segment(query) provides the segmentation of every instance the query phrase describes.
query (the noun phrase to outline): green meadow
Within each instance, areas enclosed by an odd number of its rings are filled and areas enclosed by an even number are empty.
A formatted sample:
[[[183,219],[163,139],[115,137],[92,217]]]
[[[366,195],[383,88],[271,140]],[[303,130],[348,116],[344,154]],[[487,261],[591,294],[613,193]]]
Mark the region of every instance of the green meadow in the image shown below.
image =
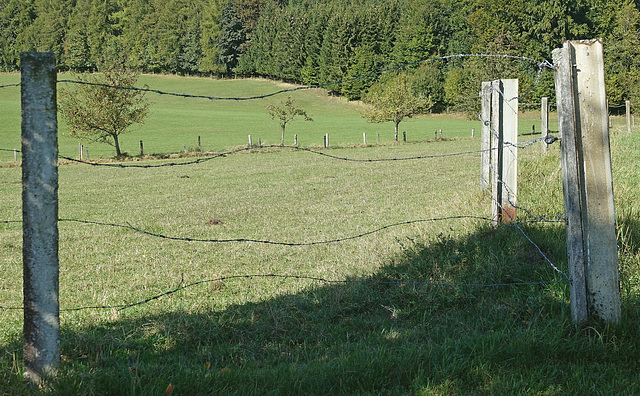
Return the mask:
[[[146,96],[152,104],[149,116],[144,125],[135,126],[121,137],[122,149],[131,156],[139,156],[141,139],[145,154],[183,153],[185,146],[189,152],[197,149],[199,136],[202,151],[222,151],[248,144],[248,134],[257,146],[259,138],[263,145],[280,144],[281,131],[278,122],[270,118],[265,109],[268,104],[278,104],[289,95],[295,99],[296,105],[306,110],[314,121],[295,120],[287,126],[285,140],[286,145],[293,145],[295,133],[298,138],[298,144],[303,147],[323,147],[324,137],[328,132],[330,146],[350,146],[364,143],[364,133],[368,144],[382,144],[394,142],[393,124],[389,122],[380,124],[370,123],[361,116],[363,105],[358,102],[350,102],[343,98],[328,95],[324,89],[305,89],[289,93],[285,92],[265,99],[247,100],[212,100],[165,95],[149,92]],[[241,98],[263,95],[298,87],[293,85],[258,79],[228,80],[150,75],[142,75],[137,86],[173,93],[228,98]],[[462,115],[444,115],[434,114],[407,119],[400,124],[400,131],[406,133],[408,143],[435,139],[435,131],[441,131],[445,139],[470,137],[473,128],[479,137],[481,124],[479,120]],[[0,88],[0,149],[20,149],[20,87]],[[59,155],[77,158],[80,143],[89,148],[89,158],[106,158],[114,156],[114,148],[105,144],[90,144],[67,137],[68,130],[61,116],[59,120]],[[533,124],[540,131],[539,110],[521,114],[520,133],[530,132]],[[0,85],[20,83],[20,76],[16,74],[0,74]],[[13,161],[13,153],[0,153],[2,163]],[[60,74],[58,80],[75,80],[75,75]],[[58,89],[73,89],[73,84],[59,83]]]
[[[177,395],[259,394],[438,395],[501,394],[543,395],[640,393],[640,215],[636,205],[640,196],[640,129],[628,136],[621,120],[616,118],[611,137],[623,311],[623,320],[617,327],[592,323],[576,328],[571,322],[564,225],[559,147],[555,143],[547,155],[541,155],[538,143],[519,151],[519,226],[493,226],[483,219],[490,215],[489,197],[479,187],[479,138],[470,139],[470,129],[480,124],[458,116],[424,116],[400,124],[409,136],[408,144],[391,144],[392,124],[369,124],[360,117],[357,105],[310,90],[295,93],[296,100],[316,121],[294,121],[287,135],[298,134],[300,146],[316,148],[318,152],[276,148],[248,150],[191,165],[131,168],[62,164],[59,169],[61,360],[59,375],[37,391],[22,380],[22,330],[21,169],[15,166],[0,166],[0,344],[0,394]],[[264,105],[278,97],[251,103],[154,96],[154,113],[146,124],[123,138],[133,156],[141,138],[155,154],[177,153],[200,135],[204,150],[218,152],[246,145],[246,135],[261,137],[264,144],[279,144],[279,126],[264,113]],[[229,81],[144,75],[144,82],[154,89],[203,95],[240,96],[272,92],[282,85],[260,80]],[[19,143],[19,121],[4,122],[19,113],[17,88],[0,89],[2,127],[0,148]],[[160,165],[210,157],[140,158],[124,165]],[[76,156],[78,143],[60,136],[62,155]],[[379,133],[384,144],[361,146],[362,133]],[[530,132],[536,117],[534,112],[522,114],[521,133]],[[91,155],[111,157],[110,147],[91,146]],[[325,131],[338,148],[320,149]],[[433,141],[433,130],[441,128],[447,140]],[[321,153],[349,159],[393,161],[343,161]],[[3,75],[0,85],[19,78]],[[4,161],[11,165],[12,153],[5,153]]]

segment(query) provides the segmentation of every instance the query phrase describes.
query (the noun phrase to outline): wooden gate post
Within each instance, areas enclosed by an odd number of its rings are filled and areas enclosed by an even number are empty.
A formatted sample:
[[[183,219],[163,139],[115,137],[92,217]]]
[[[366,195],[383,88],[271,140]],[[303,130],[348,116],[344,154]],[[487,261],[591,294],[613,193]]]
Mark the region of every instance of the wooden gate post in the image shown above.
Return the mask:
[[[24,377],[35,383],[41,383],[44,379],[56,375],[60,360],[59,279],[58,240],[58,175],[57,114],[55,57],[53,53],[22,52],[21,60],[22,156],[23,247],[24,345]]]
[[[567,249],[571,281],[571,306],[573,322],[578,325],[590,318],[610,323],[619,323],[621,316],[621,304],[616,236],[608,121],[608,111],[605,92],[603,46],[600,40],[565,41],[563,48],[552,51],[556,70],[555,81],[560,133],[562,137],[562,165],[565,212],[567,219]]]

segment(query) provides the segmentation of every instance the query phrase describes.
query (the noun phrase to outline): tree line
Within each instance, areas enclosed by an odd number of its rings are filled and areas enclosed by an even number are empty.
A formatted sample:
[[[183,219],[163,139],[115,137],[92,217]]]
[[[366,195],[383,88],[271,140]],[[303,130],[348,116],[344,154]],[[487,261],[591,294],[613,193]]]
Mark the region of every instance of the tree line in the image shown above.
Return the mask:
[[[631,0],[200,0],[0,0],[0,71],[18,71],[20,51],[51,51],[56,54],[59,70],[94,71],[115,60],[125,59],[129,67],[148,73],[174,73],[186,75],[260,76],[305,84],[323,84],[332,92],[353,99],[365,99],[375,86],[395,77],[396,72],[377,74],[380,70],[401,68],[413,90],[430,99],[430,111],[469,110],[476,107],[479,82],[500,78],[519,78],[523,92],[528,91],[527,101],[536,102],[543,96],[553,97],[553,74],[547,72],[539,76],[537,62],[499,58],[456,58],[420,63],[413,62],[456,54],[505,54],[543,60],[551,58],[551,51],[567,39],[602,38],[605,44],[609,103],[618,104],[638,97],[640,74],[640,14],[638,2]]]

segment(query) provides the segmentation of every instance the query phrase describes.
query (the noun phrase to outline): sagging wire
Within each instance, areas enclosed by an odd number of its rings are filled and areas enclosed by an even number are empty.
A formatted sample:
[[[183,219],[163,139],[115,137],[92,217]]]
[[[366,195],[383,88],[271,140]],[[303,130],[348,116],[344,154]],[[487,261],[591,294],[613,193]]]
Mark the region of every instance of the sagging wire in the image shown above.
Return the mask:
[[[246,275],[234,275],[205,280],[184,284],[184,279],[182,278],[179,284],[175,288],[133,303],[110,305],[85,306],[73,308],[61,308],[59,312],[70,312],[86,310],[111,309],[115,309],[120,311],[146,304],[185,289],[208,283],[217,283],[225,281],[240,279],[269,278],[303,280],[319,282],[330,284],[352,284],[405,286],[414,287],[418,286],[429,287],[488,287],[492,288],[503,287],[532,286],[541,286],[555,284],[568,283],[564,280],[558,281],[543,281],[523,282],[501,283],[485,284],[479,283],[440,283],[434,282],[390,281],[354,280],[333,280],[320,277],[301,275],[277,274],[248,274]],[[0,305],[0,310],[24,310],[24,307],[9,307]]]
[[[198,98],[212,100],[223,100],[238,101],[262,99],[285,93],[311,89],[320,89],[336,85],[340,85],[349,83],[363,79],[374,77],[390,71],[398,70],[423,63],[459,58],[481,57],[490,58],[500,58],[527,61],[538,64],[538,72],[534,84],[523,96],[523,99],[534,88],[538,85],[544,67],[553,69],[553,65],[546,60],[541,62],[532,58],[521,56],[498,54],[458,54],[431,58],[417,61],[383,69],[379,71],[347,79],[322,84],[318,84],[280,90],[262,95],[256,95],[244,97],[219,97],[215,96],[186,94],[176,93],[147,88],[129,87],[124,87],[101,83],[86,82],[66,79],[56,81],[59,83],[80,84],[84,85],[99,86],[115,89],[130,90],[155,93],[157,94],[190,98]]]

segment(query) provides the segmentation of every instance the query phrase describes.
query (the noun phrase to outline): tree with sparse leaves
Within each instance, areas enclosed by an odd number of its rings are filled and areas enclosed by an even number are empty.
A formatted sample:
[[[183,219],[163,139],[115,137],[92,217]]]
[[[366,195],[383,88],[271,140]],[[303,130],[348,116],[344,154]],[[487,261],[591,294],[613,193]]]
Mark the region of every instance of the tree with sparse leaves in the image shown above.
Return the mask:
[[[305,121],[313,121],[313,119],[307,115],[304,110],[295,106],[294,101],[290,96],[286,100],[279,105],[268,105],[266,108],[267,112],[273,119],[277,119],[280,123],[281,129],[282,129],[281,146],[284,146],[284,138],[286,125],[298,116],[304,117]]]
[[[405,118],[409,118],[426,111],[433,105],[431,98],[415,91],[405,74],[400,74],[386,82],[377,84],[373,86],[364,101],[370,106],[363,112],[363,117],[367,118],[369,122],[379,123],[392,121],[395,126],[395,141],[398,141],[398,133],[399,125]]]
[[[69,136],[91,142],[105,143],[114,146],[117,157],[122,157],[119,138],[132,124],[142,124],[148,114],[149,104],[145,97],[145,91],[126,89],[133,87],[140,75],[121,65],[117,65],[106,68],[103,73],[78,76],[78,80],[88,84],[79,84],[73,89],[62,90],[59,97],[58,107],[69,128]]]

